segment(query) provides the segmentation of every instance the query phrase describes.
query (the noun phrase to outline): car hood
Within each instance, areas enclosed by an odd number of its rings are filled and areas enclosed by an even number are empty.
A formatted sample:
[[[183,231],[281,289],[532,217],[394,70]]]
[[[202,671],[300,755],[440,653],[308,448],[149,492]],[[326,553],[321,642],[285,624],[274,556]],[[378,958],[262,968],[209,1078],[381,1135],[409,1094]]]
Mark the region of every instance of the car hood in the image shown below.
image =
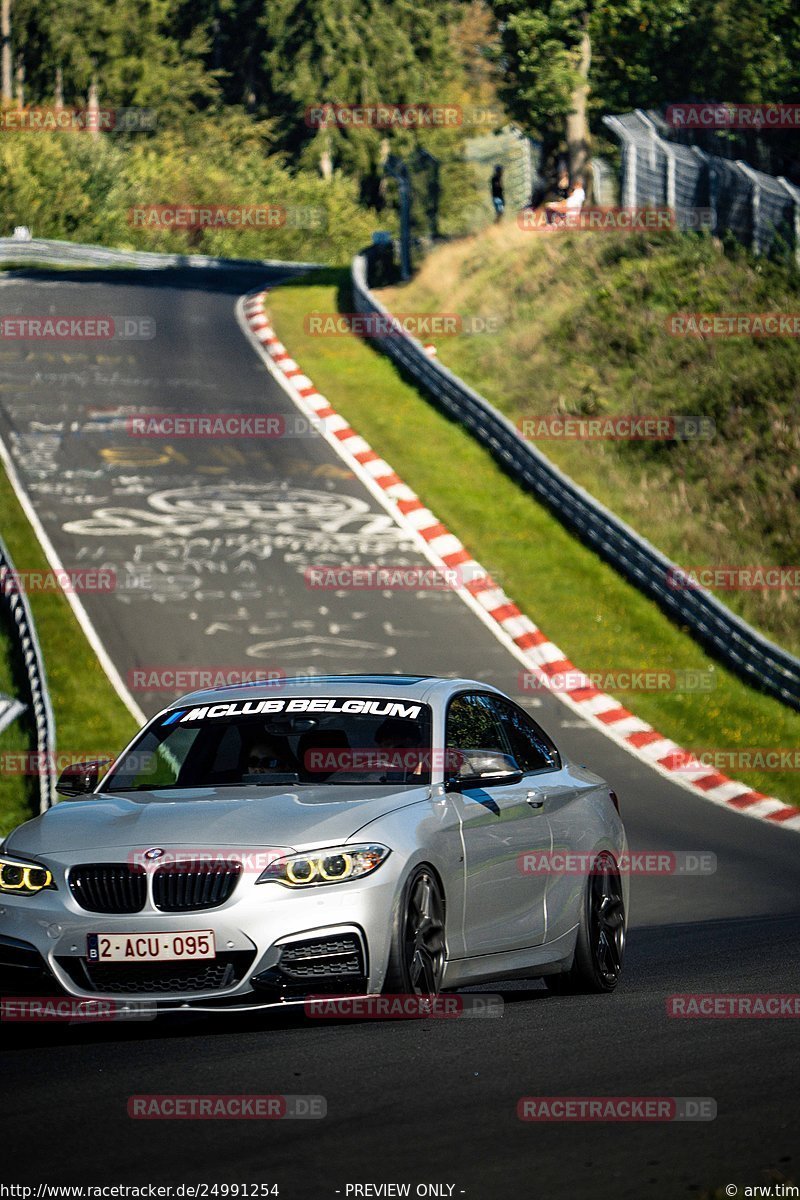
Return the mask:
[[[6,841],[5,851],[34,856],[97,850],[143,850],[151,847],[200,849],[261,847],[303,849],[347,840],[363,826],[388,812],[427,799],[430,788],[351,785],[314,785],[288,790],[284,787],[215,788],[116,793],[65,800],[15,830]]]

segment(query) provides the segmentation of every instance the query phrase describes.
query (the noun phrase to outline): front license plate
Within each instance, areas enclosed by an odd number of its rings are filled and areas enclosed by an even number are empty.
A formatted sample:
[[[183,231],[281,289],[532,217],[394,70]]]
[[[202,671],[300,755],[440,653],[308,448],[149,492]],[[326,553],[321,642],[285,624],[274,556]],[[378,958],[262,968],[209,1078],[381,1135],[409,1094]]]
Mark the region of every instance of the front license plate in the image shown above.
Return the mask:
[[[119,933],[109,934],[95,933],[87,935],[87,957],[89,961],[104,962],[125,962],[130,963],[154,961],[169,961],[191,959],[213,959],[215,955],[215,943],[213,930],[176,933]]]

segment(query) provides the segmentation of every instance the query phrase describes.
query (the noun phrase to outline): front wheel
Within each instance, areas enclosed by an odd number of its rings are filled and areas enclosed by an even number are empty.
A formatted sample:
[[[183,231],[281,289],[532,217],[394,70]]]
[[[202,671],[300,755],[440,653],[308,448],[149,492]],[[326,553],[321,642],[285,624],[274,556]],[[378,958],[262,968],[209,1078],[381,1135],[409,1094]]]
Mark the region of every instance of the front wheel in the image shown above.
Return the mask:
[[[439,994],[444,973],[445,955],[444,900],[437,880],[430,868],[423,865],[414,870],[406,883],[396,919],[389,965],[383,990],[389,993],[398,993],[432,997]]]
[[[625,947],[625,912],[621,878],[615,861],[609,853],[603,852],[595,859],[586,889],[572,967],[566,972],[545,977],[545,983],[550,991],[558,993],[607,993],[615,990],[621,974]]]

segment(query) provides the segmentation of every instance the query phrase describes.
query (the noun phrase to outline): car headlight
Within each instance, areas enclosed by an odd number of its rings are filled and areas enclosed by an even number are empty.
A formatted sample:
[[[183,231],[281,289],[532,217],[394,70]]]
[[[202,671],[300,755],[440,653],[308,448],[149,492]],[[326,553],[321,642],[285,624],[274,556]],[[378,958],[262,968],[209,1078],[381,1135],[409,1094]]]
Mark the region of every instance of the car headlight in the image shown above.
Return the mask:
[[[3,854],[0,858],[0,894],[28,896],[34,895],[46,888],[56,889],[52,874],[46,867],[36,863],[28,862]]]
[[[388,857],[390,850],[383,845],[351,845],[324,849],[303,854],[295,854],[274,860],[257,879],[256,883],[277,882],[293,888],[302,888],[346,881],[362,877],[376,870]]]

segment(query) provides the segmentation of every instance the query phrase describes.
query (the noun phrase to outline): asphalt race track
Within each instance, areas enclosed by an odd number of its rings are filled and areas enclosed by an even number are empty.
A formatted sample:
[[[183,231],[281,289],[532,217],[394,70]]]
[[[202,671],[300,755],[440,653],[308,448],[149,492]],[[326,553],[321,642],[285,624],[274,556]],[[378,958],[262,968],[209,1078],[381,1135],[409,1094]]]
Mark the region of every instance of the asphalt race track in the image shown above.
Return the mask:
[[[510,1194],[566,1200],[679,1196],[799,1177],[797,1023],[790,1020],[680,1020],[667,1017],[666,998],[673,993],[790,993],[800,990],[800,840],[795,833],[723,810],[663,779],[584,723],[552,696],[535,701],[535,714],[568,754],[603,774],[618,791],[632,849],[713,852],[718,870],[707,876],[633,878],[627,971],[616,995],[590,998],[551,997],[537,981],[492,988],[505,998],[504,1016],[496,1020],[315,1021],[291,1011],[243,1016],[172,1016],[155,1022],[82,1026],[13,1026],[1,1063],[5,1117],[1,1174],[6,1183],[278,1183],[282,1198],[344,1196],[352,1184],[445,1184],[439,1194],[483,1199]],[[3,349],[0,432],[64,566],[114,569],[117,590],[81,598],[122,679],[140,687],[132,671],[170,667],[263,667],[285,671],[421,671],[487,679],[534,708],[517,684],[520,665],[457,597],[449,592],[329,593],[306,587],[304,568],[319,563],[423,564],[423,558],[319,436],[237,441],[131,438],[127,418],[148,413],[244,412],[298,415],[243,336],[233,315],[237,295],[279,276],[189,270],[19,273],[0,287],[4,315],[125,315],[154,321],[155,337],[104,342],[5,342]],[[137,1121],[127,1117],[127,1097],[144,1093],[297,1093],[325,1096],[328,1115],[320,1121]],[[524,1123],[515,1114],[524,1095],[713,1097],[716,1120],[673,1123]],[[132,692],[146,714],[157,711],[174,693],[149,687]]]

